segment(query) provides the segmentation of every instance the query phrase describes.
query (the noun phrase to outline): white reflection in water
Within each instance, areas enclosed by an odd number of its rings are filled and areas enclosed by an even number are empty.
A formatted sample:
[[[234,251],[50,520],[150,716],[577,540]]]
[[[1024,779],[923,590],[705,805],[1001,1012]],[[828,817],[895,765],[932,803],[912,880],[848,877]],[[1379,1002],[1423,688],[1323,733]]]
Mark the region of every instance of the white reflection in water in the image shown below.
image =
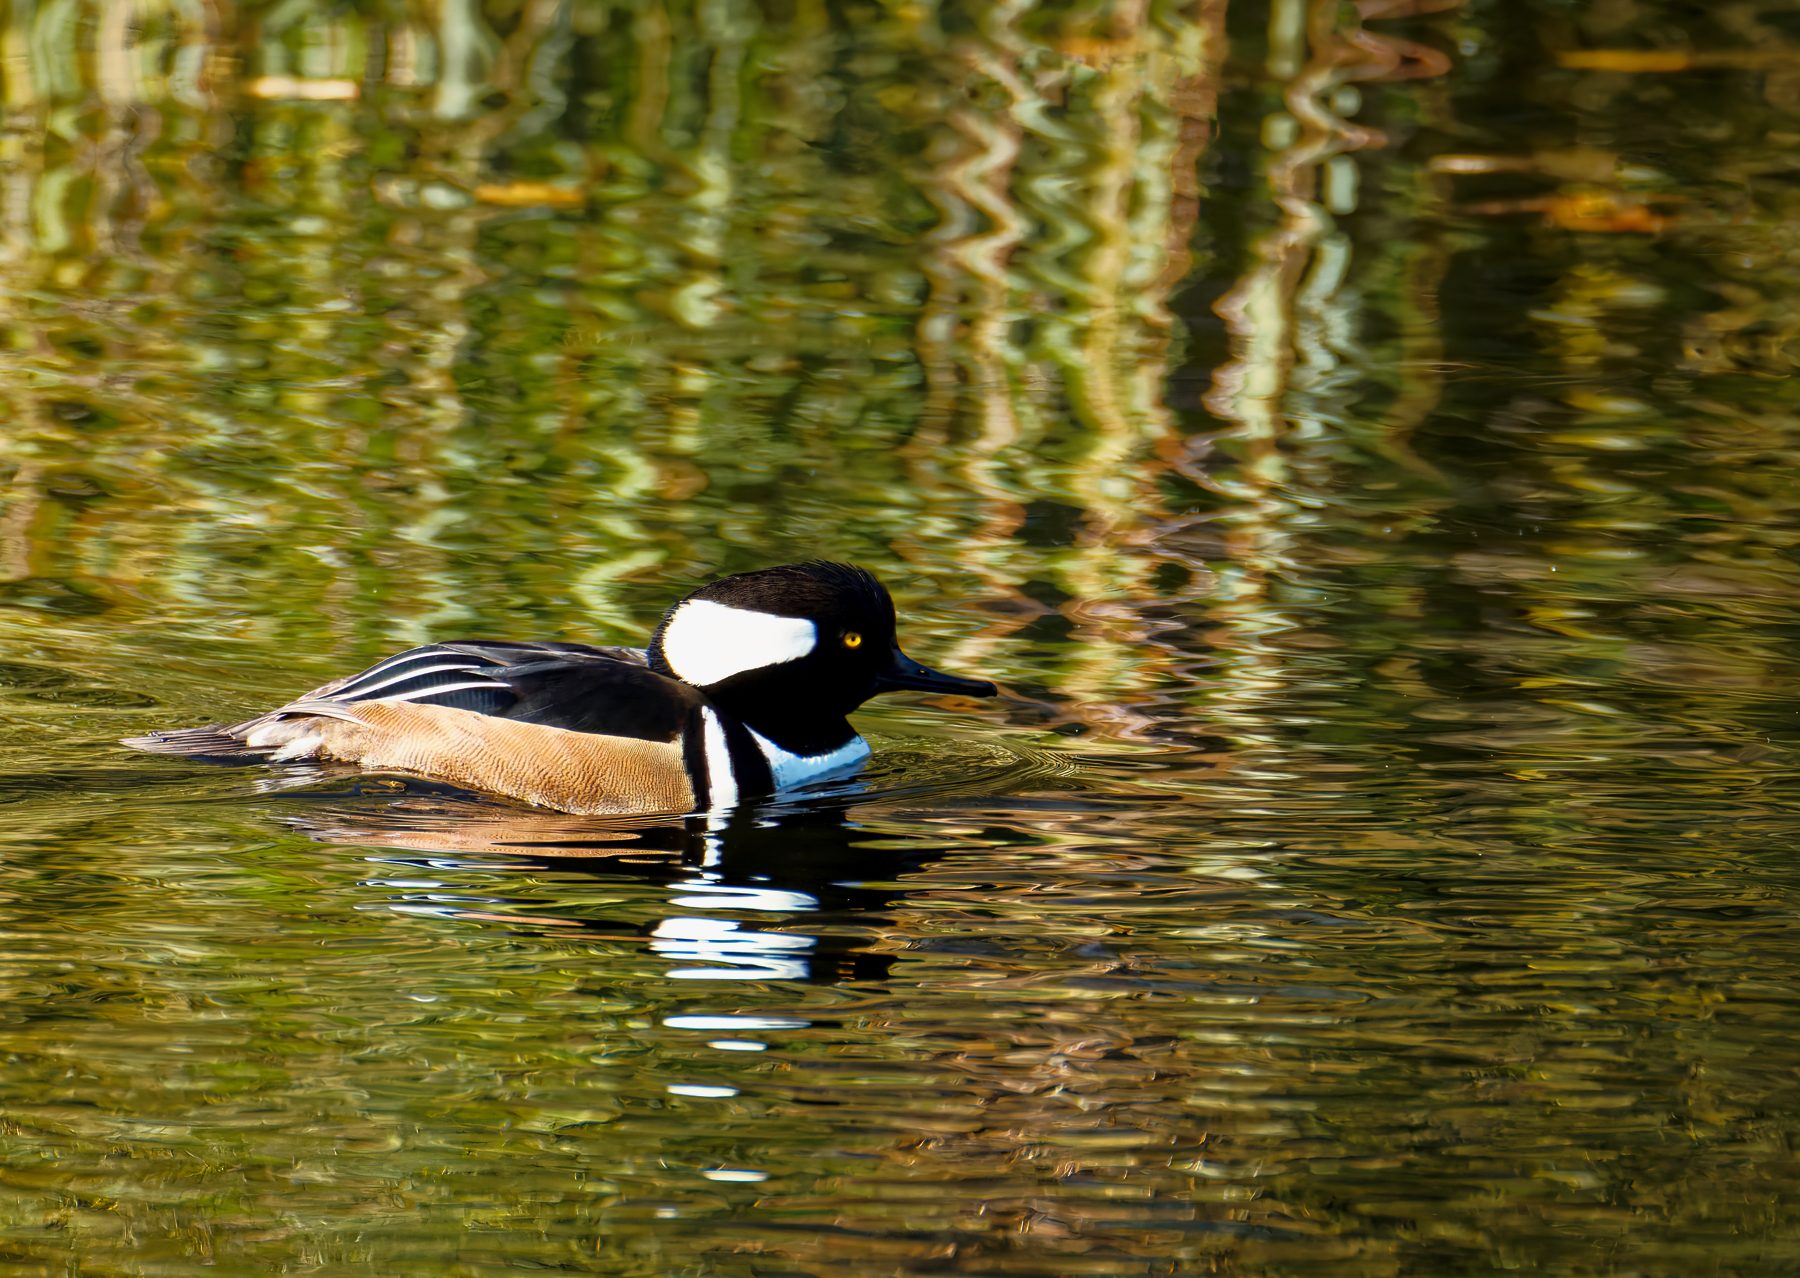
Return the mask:
[[[788,1017],[771,1017],[752,1014],[728,1015],[686,1015],[663,1018],[662,1024],[667,1028],[711,1031],[801,1029],[811,1028],[812,1021]]]
[[[670,904],[679,908],[709,909],[724,908],[779,912],[816,910],[820,906],[817,898],[804,892],[724,883],[709,879],[693,879],[675,886],[694,895],[670,897]]]
[[[654,952],[672,959],[711,963],[717,966],[672,969],[668,974],[675,979],[805,979],[810,972],[806,953],[815,946],[814,938],[741,929],[736,920],[676,917],[663,920],[651,935],[650,946]]]

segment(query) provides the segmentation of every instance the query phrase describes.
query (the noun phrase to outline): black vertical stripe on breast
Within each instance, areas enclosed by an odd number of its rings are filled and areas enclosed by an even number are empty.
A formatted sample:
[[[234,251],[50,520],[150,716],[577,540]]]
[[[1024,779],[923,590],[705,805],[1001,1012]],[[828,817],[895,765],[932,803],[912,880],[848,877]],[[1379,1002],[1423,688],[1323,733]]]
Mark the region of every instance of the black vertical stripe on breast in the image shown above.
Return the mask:
[[[713,806],[712,781],[706,756],[704,710],[696,706],[687,717],[686,727],[682,734],[683,748],[683,761],[694,796],[696,810],[705,811]]]
[[[747,728],[734,717],[721,713],[720,717],[740,800],[769,795],[774,791],[773,775],[768,760]]]

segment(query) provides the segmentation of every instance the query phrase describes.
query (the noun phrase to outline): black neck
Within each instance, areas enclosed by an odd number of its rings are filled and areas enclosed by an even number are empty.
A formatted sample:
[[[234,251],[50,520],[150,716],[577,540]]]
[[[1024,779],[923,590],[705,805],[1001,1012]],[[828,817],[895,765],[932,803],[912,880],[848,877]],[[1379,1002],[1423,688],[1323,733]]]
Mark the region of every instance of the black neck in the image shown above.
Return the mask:
[[[708,694],[714,705],[784,750],[796,755],[809,756],[827,753],[850,744],[858,736],[847,718],[840,712],[809,707],[794,700],[727,692]]]

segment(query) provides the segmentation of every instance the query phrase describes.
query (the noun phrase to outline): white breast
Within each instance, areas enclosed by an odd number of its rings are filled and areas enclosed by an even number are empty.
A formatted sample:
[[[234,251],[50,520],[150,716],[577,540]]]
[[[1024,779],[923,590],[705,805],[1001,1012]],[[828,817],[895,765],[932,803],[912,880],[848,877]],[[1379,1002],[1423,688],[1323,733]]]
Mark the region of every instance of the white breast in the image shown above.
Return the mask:
[[[859,735],[835,750],[817,755],[799,755],[789,752],[751,728],[751,735],[767,761],[777,790],[785,790],[813,781],[852,770],[869,757],[871,749]]]
[[[702,713],[704,727],[702,743],[707,766],[710,807],[714,810],[729,808],[737,803],[738,788],[723,725],[716,711],[710,707],[704,707]]]

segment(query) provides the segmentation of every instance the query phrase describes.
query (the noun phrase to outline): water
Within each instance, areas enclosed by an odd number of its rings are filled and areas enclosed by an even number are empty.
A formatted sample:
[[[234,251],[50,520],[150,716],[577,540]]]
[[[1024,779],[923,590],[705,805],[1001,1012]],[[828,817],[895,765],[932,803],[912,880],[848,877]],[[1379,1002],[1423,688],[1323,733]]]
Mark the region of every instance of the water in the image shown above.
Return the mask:
[[[18,1273],[1142,1274],[1787,1274],[1800,1265],[1800,921],[1796,918],[1797,496],[1793,12],[1780,6],[1472,4],[1430,12],[1152,2],[1149,6],[776,8],[590,4],[360,16],[305,8],[16,7],[6,15],[0,203],[0,992],[0,1257]],[[1004,685],[993,703],[890,698],[861,717],[877,753],[863,776],[711,826],[566,818],[395,778],[219,769],[120,751],[117,736],[251,712],[409,643],[469,635],[641,642],[664,604],[711,575],[821,553],[868,563],[893,584],[914,656]]]

